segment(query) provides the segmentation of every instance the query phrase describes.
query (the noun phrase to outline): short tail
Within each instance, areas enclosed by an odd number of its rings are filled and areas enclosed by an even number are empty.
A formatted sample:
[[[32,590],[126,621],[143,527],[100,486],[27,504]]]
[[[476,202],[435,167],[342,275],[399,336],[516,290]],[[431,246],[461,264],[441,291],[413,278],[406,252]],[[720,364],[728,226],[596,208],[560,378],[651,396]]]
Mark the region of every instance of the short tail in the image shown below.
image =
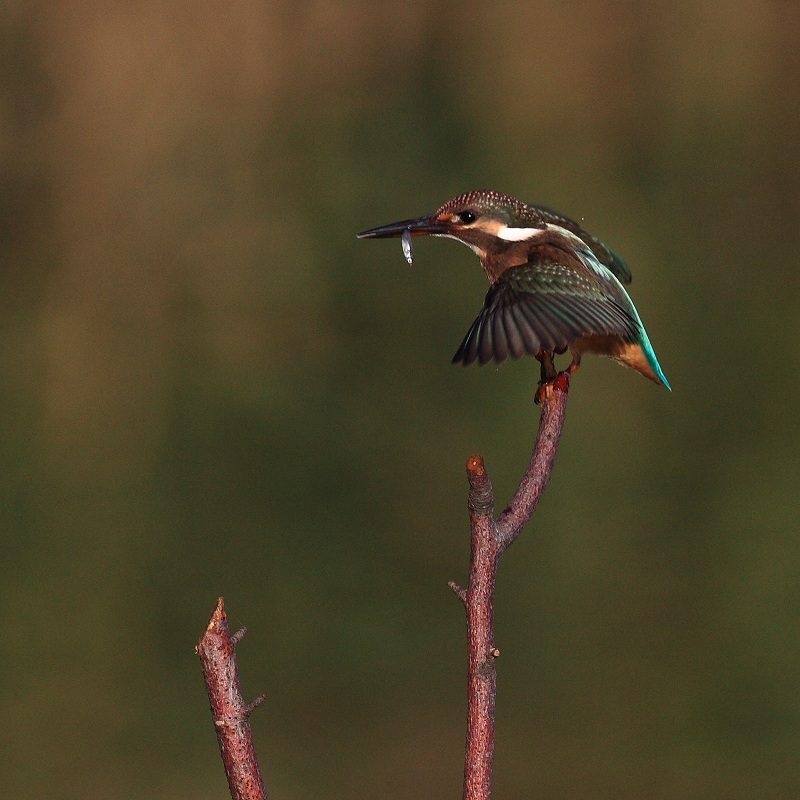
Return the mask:
[[[643,326],[641,327],[641,338],[639,343],[649,366],[658,382],[665,386],[668,390],[672,391],[671,386],[660,365],[657,358],[648,336]]]

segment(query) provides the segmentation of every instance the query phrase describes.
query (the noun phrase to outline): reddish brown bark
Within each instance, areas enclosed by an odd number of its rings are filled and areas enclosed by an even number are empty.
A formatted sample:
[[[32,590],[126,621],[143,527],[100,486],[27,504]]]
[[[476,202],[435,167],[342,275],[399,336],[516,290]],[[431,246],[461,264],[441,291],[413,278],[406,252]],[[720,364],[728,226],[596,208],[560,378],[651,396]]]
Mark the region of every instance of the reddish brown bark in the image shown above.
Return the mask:
[[[497,521],[497,531],[504,550],[517,538],[535,510],[550,477],[563,427],[569,388],[569,375],[561,372],[552,382],[542,386],[539,395],[541,406],[541,415],[538,433],[530,463],[517,491]]]
[[[467,732],[463,800],[489,800],[491,792],[495,731],[496,659],[500,655],[494,641],[493,608],[497,565],[501,555],[520,533],[536,508],[551,473],[563,425],[569,387],[569,375],[562,374],[540,388],[541,415],[539,429],[531,460],[519,488],[506,509],[495,523],[493,516],[493,493],[491,483],[481,456],[472,456],[467,463],[471,540],[469,582],[465,590],[455,584],[450,585],[465,605],[467,622],[468,654],[468,703]]]
[[[569,386],[569,376],[561,373],[554,380],[543,385],[537,395],[541,403],[540,425],[530,464],[516,493],[496,522],[493,517],[494,502],[492,486],[481,455],[472,456],[467,463],[471,541],[469,579],[466,589],[450,584],[465,606],[468,638],[468,717],[463,799],[468,800],[489,800],[491,792],[495,731],[496,661],[500,654],[494,643],[493,605],[497,566],[500,556],[519,534],[535,509],[551,473],[563,425]],[[231,637],[224,611],[224,601],[221,597],[197,648],[201,661],[218,740],[233,800],[267,800],[253,745],[249,722],[249,714],[265,698],[259,697],[249,705],[242,698],[234,647],[244,634],[244,629]]]
[[[224,599],[220,598],[196,649],[201,661],[212,714],[232,800],[266,800],[267,796],[262,779],[253,744],[249,720],[250,713],[265,699],[263,695],[248,705],[243,700],[235,652],[235,646],[245,633],[245,628],[231,636],[224,610]]]

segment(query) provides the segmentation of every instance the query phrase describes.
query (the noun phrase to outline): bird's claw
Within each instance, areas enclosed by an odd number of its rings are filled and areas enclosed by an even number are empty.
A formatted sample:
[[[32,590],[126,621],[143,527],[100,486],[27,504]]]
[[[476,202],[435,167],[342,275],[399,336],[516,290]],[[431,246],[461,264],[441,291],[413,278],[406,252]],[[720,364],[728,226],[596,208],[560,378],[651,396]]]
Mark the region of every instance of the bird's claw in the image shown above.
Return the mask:
[[[553,353],[549,352],[543,352],[536,358],[540,361],[541,367],[541,376],[535,396],[534,400],[536,405],[540,405],[552,392],[555,385],[560,381],[564,382],[568,389],[570,376],[579,370],[580,364],[580,355],[573,354],[573,360],[565,370],[557,372],[554,365],[553,357]]]
[[[557,373],[551,378],[544,380],[540,380],[535,395],[534,401],[537,406],[542,404],[552,393],[557,384],[564,382],[569,386],[569,380],[570,374],[575,371],[568,368]]]
[[[541,375],[538,387],[535,396],[535,404],[539,406],[549,391],[549,388],[558,376],[554,363],[554,356],[552,352],[543,351],[537,358],[540,362],[541,370]]]

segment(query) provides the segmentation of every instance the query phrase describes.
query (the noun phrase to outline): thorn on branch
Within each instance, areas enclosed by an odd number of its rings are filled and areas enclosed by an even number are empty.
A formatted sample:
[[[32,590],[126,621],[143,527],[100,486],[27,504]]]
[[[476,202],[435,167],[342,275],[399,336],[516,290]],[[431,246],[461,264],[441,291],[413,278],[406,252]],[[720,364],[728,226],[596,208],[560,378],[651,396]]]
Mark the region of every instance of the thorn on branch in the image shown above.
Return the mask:
[[[246,715],[249,717],[251,713],[267,699],[267,694],[262,694],[257,697],[247,706],[246,711]]]
[[[234,646],[238,644],[243,638],[247,632],[247,627],[243,627],[235,632],[231,637],[231,641]]]
[[[460,585],[453,581],[451,581],[447,584],[465,606],[466,608],[466,590],[461,587]]]

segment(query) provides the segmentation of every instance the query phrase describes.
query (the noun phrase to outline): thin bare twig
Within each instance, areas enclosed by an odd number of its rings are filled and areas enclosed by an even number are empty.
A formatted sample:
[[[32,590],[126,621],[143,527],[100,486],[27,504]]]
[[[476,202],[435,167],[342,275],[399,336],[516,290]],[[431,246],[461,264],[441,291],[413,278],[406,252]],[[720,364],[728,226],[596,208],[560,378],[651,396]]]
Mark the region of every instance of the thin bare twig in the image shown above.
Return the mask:
[[[244,635],[245,628],[231,635],[224,610],[224,599],[220,597],[206,629],[196,649],[201,661],[212,714],[232,800],[268,800],[266,794],[253,744],[249,720],[250,713],[266,698],[263,694],[248,705],[243,699],[234,647]]]
[[[569,388],[569,376],[563,373],[540,388],[541,415],[539,429],[531,460],[520,486],[508,506],[496,522],[493,518],[493,493],[491,483],[481,456],[472,456],[467,463],[471,540],[469,580],[466,590],[450,584],[465,605],[467,621],[468,655],[468,716],[463,798],[467,800],[489,800],[491,789],[495,734],[496,660],[500,654],[494,641],[493,609],[497,564],[502,553],[514,541],[534,512],[551,473],[563,425]]]
[[[539,429],[530,463],[517,491],[497,521],[497,530],[504,550],[516,539],[532,515],[549,480],[564,423],[569,387],[569,375],[561,372],[553,382],[543,385],[540,391],[541,413]]]

